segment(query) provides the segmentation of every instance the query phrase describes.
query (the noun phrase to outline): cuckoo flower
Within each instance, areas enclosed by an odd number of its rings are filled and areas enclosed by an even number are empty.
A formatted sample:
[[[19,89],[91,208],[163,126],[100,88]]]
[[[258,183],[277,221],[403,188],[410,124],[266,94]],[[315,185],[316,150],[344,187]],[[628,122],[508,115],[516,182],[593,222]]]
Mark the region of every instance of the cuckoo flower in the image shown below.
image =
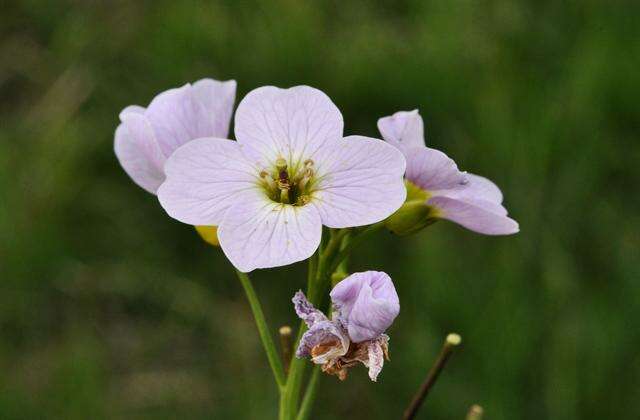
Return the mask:
[[[519,232],[518,223],[507,216],[507,210],[502,206],[503,196],[499,188],[491,181],[480,176],[459,171],[454,161],[442,152],[425,146],[424,137],[423,121],[417,110],[409,112],[402,111],[378,120],[378,127],[384,139],[398,148],[405,155],[407,162],[407,170],[405,175],[408,192],[407,201],[399,212],[388,223],[390,229],[401,234],[411,233],[440,218],[448,219],[476,232],[489,235],[505,235]]]
[[[388,336],[384,333],[399,313],[399,300],[391,279],[386,273],[373,271],[352,274],[336,285],[330,294],[334,309],[332,319],[327,318],[323,313],[313,307],[300,290],[293,298],[294,307],[299,317],[305,321],[309,329],[302,337],[296,353],[297,358],[310,357],[313,362],[322,366],[324,372],[337,375],[343,381],[346,377],[348,368],[361,363],[368,367],[370,380],[376,381],[384,363],[384,358],[388,358]]]
[[[157,95],[146,108],[135,105],[126,107],[120,114],[121,124],[116,128],[114,146],[115,152],[122,166],[135,183],[149,192],[156,194],[158,188],[165,179],[164,166],[166,159],[180,146],[196,138],[211,136],[226,138],[235,100],[236,82],[232,80],[222,82],[210,79],[203,79],[191,84],[187,84],[181,87],[168,90]]]
[[[385,219],[400,207],[407,196],[402,178],[405,168],[405,159],[397,149],[380,140],[359,136],[343,137],[343,121],[339,110],[325,94],[311,87],[300,86],[288,89],[262,87],[250,92],[239,104],[235,117],[235,141],[216,138],[200,138],[183,145],[169,158],[165,167],[167,178],[158,191],[160,202],[169,215],[182,222],[197,225],[216,225],[221,248],[235,267],[244,273],[254,269],[286,265],[309,258],[320,244],[322,226],[342,228],[372,224]]]

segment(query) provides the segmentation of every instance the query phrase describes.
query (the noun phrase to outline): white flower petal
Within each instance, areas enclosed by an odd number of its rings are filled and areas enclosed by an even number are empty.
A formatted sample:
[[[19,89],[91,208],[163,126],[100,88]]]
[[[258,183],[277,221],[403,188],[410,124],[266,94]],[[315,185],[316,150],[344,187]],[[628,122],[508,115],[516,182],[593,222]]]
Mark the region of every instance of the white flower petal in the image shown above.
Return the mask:
[[[243,144],[249,144],[273,163],[279,156],[286,159],[293,164],[302,157],[308,158],[326,142],[342,138],[343,126],[342,115],[327,95],[319,90],[306,86],[299,86],[287,89],[269,86],[256,89],[247,94],[238,106],[235,118],[235,134],[238,141]]]
[[[384,140],[399,148],[404,152],[413,147],[418,147],[425,146],[423,119],[416,109],[412,111],[399,111],[390,116],[385,117],[378,119],[378,128]]]
[[[235,100],[236,88],[236,80],[222,81],[207,78],[196,81],[192,86],[192,94],[203,106],[206,114],[203,124],[206,124],[203,128],[205,132],[201,137],[211,137],[228,138],[229,128]]]
[[[227,212],[217,232],[221,247],[227,257],[238,270],[248,272],[258,268],[266,268],[287,265],[303,260],[311,256],[320,244],[322,225],[317,210],[309,205],[297,207],[276,203],[270,200],[261,192],[255,192],[236,202]]]
[[[433,193],[440,190],[445,190],[459,188],[463,186],[467,181],[466,173],[460,172],[455,162],[444,153],[438,150],[426,147],[416,147],[410,149],[407,155],[407,170],[405,175],[406,179],[410,181],[422,189]]]
[[[223,138],[227,136],[230,117],[235,96],[235,82],[218,82],[206,79],[197,82],[193,86],[189,84],[160,93],[152,100],[145,113],[152,125],[158,142],[165,156],[169,157],[177,148],[191,140],[204,137],[214,137]],[[209,95],[217,95],[213,97]]]
[[[350,136],[321,149],[316,156],[315,162],[319,178],[318,191],[314,192],[311,203],[318,209],[324,225],[333,228],[341,228],[366,225],[378,222],[389,216],[402,205],[406,197],[406,189],[402,178],[406,164],[403,156],[398,149],[380,140],[361,136]]]
[[[226,210],[235,203],[239,202],[244,194],[258,190],[258,170],[250,160],[247,148],[231,140],[212,138],[200,138],[192,141],[177,149],[167,161],[165,166],[166,180],[158,191],[160,203],[170,216],[182,222],[194,225],[219,225],[222,221]]]
[[[156,194],[157,189],[164,180],[163,166],[165,159],[157,143],[152,129],[148,121],[141,112],[137,112],[136,107],[128,107],[121,114],[122,123],[117,128],[115,133],[114,148],[115,153],[122,167],[135,183],[152,194]]]
[[[484,200],[466,201],[461,200],[444,196],[438,196],[431,199],[426,203],[439,209],[442,218],[450,220],[461,225],[470,230],[487,235],[505,235],[517,233],[520,227],[516,221],[506,216],[504,212],[495,212],[495,203]]]

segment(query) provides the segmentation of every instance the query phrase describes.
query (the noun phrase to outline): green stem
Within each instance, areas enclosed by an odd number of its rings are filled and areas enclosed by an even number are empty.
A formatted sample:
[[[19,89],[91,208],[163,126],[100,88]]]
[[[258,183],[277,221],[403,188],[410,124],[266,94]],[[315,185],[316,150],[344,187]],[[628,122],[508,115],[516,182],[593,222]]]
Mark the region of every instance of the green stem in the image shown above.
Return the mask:
[[[364,237],[384,226],[383,222],[366,228],[350,240],[351,229],[332,230],[330,238],[325,247],[321,246],[319,250],[309,261],[308,286],[306,294],[309,301],[318,307],[329,284],[331,275],[357,245],[361,243]],[[296,419],[303,420],[308,417],[315,396],[320,369],[316,367],[308,384],[303,401],[298,412],[302,381],[304,377],[304,373],[308,362],[303,359],[298,359],[294,357],[289,367],[289,372],[286,384],[282,392],[281,403],[280,420],[292,420]],[[306,327],[302,322],[293,348],[297,347]]]
[[[272,337],[259,301],[250,279],[247,274],[241,272],[236,270],[237,275],[243,287],[253,313],[258,331],[276,382],[280,390],[286,385],[286,380],[282,363]]]
[[[317,387],[319,381],[320,375],[321,370],[319,366],[316,366],[313,371],[312,375],[307,386],[303,400],[299,411],[296,420],[305,420],[309,417],[313,403],[315,399]]]
[[[333,273],[339,266],[350,254],[353,250],[355,248],[359,245],[371,234],[383,228],[385,224],[384,221],[368,226],[352,237],[347,241],[345,245],[337,254],[333,259],[328,272]]]

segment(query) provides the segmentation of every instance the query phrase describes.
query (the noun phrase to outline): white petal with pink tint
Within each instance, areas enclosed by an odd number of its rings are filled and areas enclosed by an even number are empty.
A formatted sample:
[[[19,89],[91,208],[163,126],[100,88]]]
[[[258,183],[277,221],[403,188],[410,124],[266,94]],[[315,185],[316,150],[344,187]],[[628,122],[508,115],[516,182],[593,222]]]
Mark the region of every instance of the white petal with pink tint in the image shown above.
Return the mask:
[[[219,82],[212,79],[202,79],[192,85],[188,84],[180,88],[168,90],[157,95],[147,108],[135,105],[126,107],[120,114],[121,123],[117,128],[114,141],[114,149],[121,164],[130,177],[140,186],[154,194],[165,177],[163,168],[165,159],[171,155],[175,149],[189,141],[201,137],[227,137],[235,97],[236,81]]]
[[[228,211],[218,230],[218,238],[225,254],[236,268],[246,273],[257,268],[266,268],[286,265],[306,259],[312,255],[320,244],[322,225],[319,214],[313,205],[296,207],[271,201],[260,191],[236,201]]]
[[[391,116],[383,117],[378,120],[378,128],[384,140],[401,149],[405,153],[411,148],[425,146],[423,121],[417,109],[412,111],[401,111],[397,112]]]
[[[332,147],[321,150],[315,157],[317,172],[319,177],[318,190],[314,192],[312,204],[318,209],[324,225],[333,228],[340,228],[367,225],[383,220],[397,210],[406,199],[406,189],[402,180],[402,175],[405,170],[405,159],[397,149],[379,140],[360,136],[348,136]]]
[[[237,140],[241,143],[250,145],[272,162],[279,157],[286,158],[290,164],[302,156],[311,157],[323,145],[329,141],[342,139],[343,123],[342,115],[327,95],[319,90],[306,86],[299,86],[287,89],[268,86],[252,90],[238,105],[235,118],[235,132]]]
[[[501,212],[497,213],[493,211],[495,203],[484,201],[467,202],[457,199],[444,196],[438,196],[430,199],[427,204],[437,207],[441,213],[440,217],[450,220],[459,224],[468,229],[487,235],[506,235],[516,233],[520,230],[518,223]]]
[[[466,174],[459,171],[455,162],[442,152],[437,150],[426,147],[418,147],[410,149],[407,155],[407,168],[405,178],[424,190],[432,192],[439,190],[458,188],[463,184],[467,182]]]
[[[203,106],[205,113],[202,123],[202,127],[203,133],[198,137],[212,137],[227,138],[235,100],[236,88],[236,80],[222,81],[207,78],[196,81],[192,86],[192,94],[197,101]]]
[[[121,165],[134,182],[149,192],[155,194],[158,188],[165,178],[163,168],[165,158],[156,141],[152,128],[147,120],[137,107],[128,107],[120,115],[122,122],[116,129],[114,144],[114,151]]]
[[[234,141],[214,138],[200,138],[192,141],[177,149],[167,161],[165,168],[167,179],[157,192],[160,203],[170,216],[184,223],[195,225],[219,225],[222,221],[226,211],[231,205],[242,200],[244,195],[258,190],[259,171],[249,156],[247,148]]]

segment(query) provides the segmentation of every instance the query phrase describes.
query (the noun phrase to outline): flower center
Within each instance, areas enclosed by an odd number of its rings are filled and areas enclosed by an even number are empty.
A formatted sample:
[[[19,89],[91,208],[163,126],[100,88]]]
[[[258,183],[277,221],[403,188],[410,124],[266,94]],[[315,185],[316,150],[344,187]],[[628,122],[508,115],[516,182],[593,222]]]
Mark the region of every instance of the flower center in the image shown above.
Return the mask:
[[[265,169],[260,172],[261,185],[264,189],[267,196],[275,202],[297,206],[302,206],[311,201],[311,194],[313,193],[316,182],[314,163],[310,158],[301,163],[290,166],[284,158],[277,158],[274,165],[270,170]]]

